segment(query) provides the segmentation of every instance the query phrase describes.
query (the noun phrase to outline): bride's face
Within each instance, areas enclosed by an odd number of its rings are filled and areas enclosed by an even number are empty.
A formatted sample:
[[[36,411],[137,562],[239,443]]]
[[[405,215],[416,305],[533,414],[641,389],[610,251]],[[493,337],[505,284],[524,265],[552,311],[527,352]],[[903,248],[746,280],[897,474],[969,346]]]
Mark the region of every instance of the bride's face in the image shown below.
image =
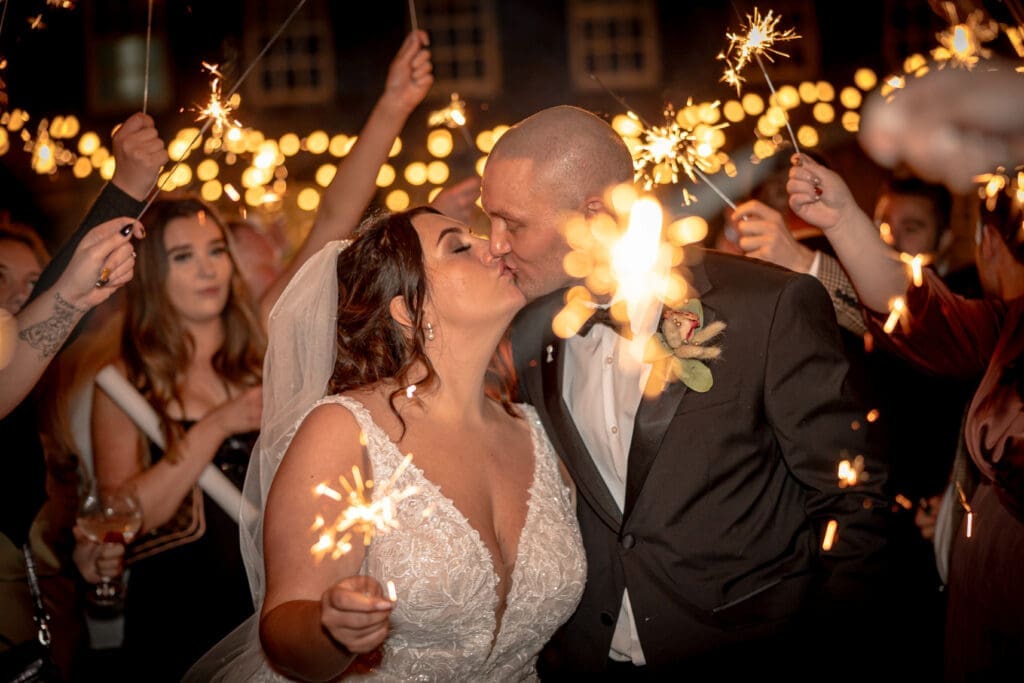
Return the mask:
[[[413,225],[420,237],[428,283],[428,302],[427,320],[434,319],[434,326],[472,328],[505,326],[526,301],[513,276],[501,259],[491,256],[486,240],[473,235],[467,226],[443,215],[425,213],[413,217]]]

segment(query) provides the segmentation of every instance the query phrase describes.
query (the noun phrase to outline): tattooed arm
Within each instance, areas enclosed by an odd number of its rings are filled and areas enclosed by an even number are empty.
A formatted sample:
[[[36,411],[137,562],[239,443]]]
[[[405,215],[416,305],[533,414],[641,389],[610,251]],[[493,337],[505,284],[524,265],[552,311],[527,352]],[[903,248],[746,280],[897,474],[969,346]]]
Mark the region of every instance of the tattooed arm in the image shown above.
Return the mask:
[[[0,340],[0,354],[6,362],[0,369],[0,418],[4,417],[29,393],[77,323],[86,312],[108,298],[115,291],[130,280],[133,274],[135,254],[130,241],[132,231],[123,232],[122,228],[128,224],[139,238],[143,235],[141,224],[124,217],[102,223],[88,232],[78,245],[66,270],[53,286],[38,295],[18,313],[16,320],[17,333],[13,335],[14,325],[7,324],[0,327],[11,328],[13,339],[6,334]]]

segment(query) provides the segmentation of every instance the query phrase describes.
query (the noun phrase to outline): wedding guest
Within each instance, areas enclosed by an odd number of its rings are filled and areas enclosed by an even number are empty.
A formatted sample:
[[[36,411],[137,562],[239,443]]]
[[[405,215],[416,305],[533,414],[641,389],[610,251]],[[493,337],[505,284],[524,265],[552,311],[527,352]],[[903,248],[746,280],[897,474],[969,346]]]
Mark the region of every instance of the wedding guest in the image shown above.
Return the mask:
[[[891,529],[892,579],[891,617],[886,620],[907,656],[903,659],[916,675],[941,676],[945,599],[931,544],[922,538],[914,521],[914,512],[944,490],[960,438],[959,422],[976,384],[938,376],[914,367],[898,355],[865,343],[863,336],[867,330],[855,289],[827,242],[814,248],[794,239],[787,227],[789,215],[806,225],[789,206],[782,207],[784,213],[755,200],[741,202],[728,221],[740,236],[739,244],[747,254],[818,278],[830,294],[839,324],[853,335],[846,347],[850,362],[858,368],[864,394],[876,417],[869,427],[878,437],[880,447],[890,467],[885,491],[890,500],[905,500],[911,509],[893,503],[897,512]],[[874,221],[884,239],[894,250],[890,257],[897,260],[900,253],[925,257],[926,267],[952,275],[959,288],[970,284],[962,270],[950,272],[945,258],[954,239],[951,224],[952,196],[945,187],[900,174],[887,179],[874,206]]]
[[[124,649],[128,672],[152,671],[151,661],[162,662],[156,678],[178,681],[193,661],[252,613],[252,604],[237,541],[237,520],[214,503],[196,484],[205,467],[211,462],[241,488],[260,422],[266,317],[277,297],[304,262],[329,240],[350,234],[373,194],[377,172],[410,114],[425,96],[433,80],[425,33],[409,34],[390,66],[383,93],[325,193],[309,235],[254,309],[231,250],[227,228],[215,210],[196,198],[157,200],[144,217],[149,237],[139,248],[136,281],[126,289],[126,311],[117,370],[137,389],[157,413],[166,448],[161,450],[145,440],[130,415],[99,387],[93,401],[93,442],[97,481],[104,488],[133,487],[144,511],[142,533],[127,549],[131,576],[126,600]],[[175,647],[168,650],[162,634],[175,633]]]
[[[50,260],[50,256],[36,231],[25,225],[4,220],[0,224],[0,307],[15,316],[28,299],[42,271]]]
[[[580,606],[542,654],[541,677],[556,680],[589,672],[617,677],[724,676],[773,671],[800,678],[815,674],[825,640],[853,632],[866,636],[873,582],[880,569],[885,512],[881,491],[885,469],[865,445],[864,431],[850,429],[865,413],[848,389],[847,368],[832,307],[823,289],[812,278],[740,257],[690,249],[686,275],[704,315],[664,308],[656,301],[629,311],[630,334],[648,335],[697,317],[701,327],[726,322],[717,345],[721,357],[708,363],[705,382],[672,383],[656,397],[642,398],[644,383],[654,371],[631,359],[628,342],[611,327],[599,324],[566,341],[555,336],[551,324],[574,280],[561,267],[569,248],[560,227],[567,214],[590,219],[614,213],[605,193],[612,185],[632,180],[632,158],[623,142],[607,123],[585,110],[562,106],[542,110],[512,127],[495,144],[483,174],[482,203],[491,220],[491,253],[502,257],[531,303],[513,323],[512,343],[522,396],[533,405],[579,490],[578,514],[590,572]],[[861,487],[840,488],[835,471],[843,453],[863,453],[874,476]],[[840,542],[826,550],[822,543],[829,520],[838,521]]]
[[[981,379],[965,419],[964,438],[982,478],[967,504],[973,514],[966,515],[954,541],[949,578],[949,605],[946,623],[945,676],[948,681],[987,679],[1024,667],[1024,632],[1019,625],[1024,606],[1024,591],[1016,577],[1024,557],[1024,387],[1020,369],[1024,355],[1024,253],[1020,206],[1015,200],[1002,193],[983,206],[977,260],[981,281],[995,296],[981,300],[968,300],[951,293],[936,274],[926,270],[921,287],[913,286],[904,264],[893,258],[866,215],[856,205],[842,177],[803,157],[795,157],[788,187],[792,209],[825,232],[861,297],[874,338],[919,365],[941,375]],[[895,297],[904,297],[907,317],[888,334],[882,328]]]
[[[251,530],[254,598],[261,608],[258,636],[268,662],[264,663],[252,628],[249,652],[241,661],[219,662],[228,680],[265,679],[272,670],[300,680],[356,679],[474,681],[536,680],[535,658],[550,635],[573,612],[583,588],[585,565],[570,486],[532,408],[487,396],[485,374],[509,322],[526,301],[508,270],[467,227],[426,207],[368,219],[350,245],[330,245],[298,275],[273,312],[267,366],[272,369],[261,438],[259,476],[247,481],[247,496],[266,510]],[[334,482],[357,467],[377,482],[371,497],[378,502],[387,494],[380,484],[393,480],[394,490],[417,489],[394,505],[395,529],[377,535],[367,549],[356,538],[347,554],[317,558],[309,551],[317,533],[309,531],[311,519],[346,514],[344,504],[310,495],[312,482]],[[413,453],[412,466],[403,468],[403,453]],[[390,600],[382,585],[387,580],[396,592]]]
[[[18,644],[37,638],[23,552],[26,547],[36,555],[41,587],[45,596],[49,586],[48,576],[61,570],[49,564],[49,550],[28,543],[30,529],[46,498],[46,468],[39,430],[37,397],[30,393],[46,367],[55,359],[91,308],[130,279],[135,256],[130,239],[144,236],[141,226],[134,222],[166,156],[150,118],[140,114],[130,117],[115,133],[112,148],[118,166],[112,179],[106,184],[78,228],[40,274],[17,317],[17,340],[14,358],[0,374],[0,439],[6,456],[0,507],[0,555],[4,569],[0,582],[0,603],[5,605],[0,631],[6,642]],[[67,657],[62,656],[75,648],[55,626],[53,655],[67,676]]]

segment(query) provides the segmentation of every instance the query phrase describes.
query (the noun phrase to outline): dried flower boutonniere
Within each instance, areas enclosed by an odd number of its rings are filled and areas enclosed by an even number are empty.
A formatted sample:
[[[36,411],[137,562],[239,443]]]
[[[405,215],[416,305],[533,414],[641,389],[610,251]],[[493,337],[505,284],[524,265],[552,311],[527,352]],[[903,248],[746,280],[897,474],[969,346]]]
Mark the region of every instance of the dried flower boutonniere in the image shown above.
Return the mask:
[[[652,337],[644,359],[657,365],[668,363],[670,372],[687,387],[698,392],[707,392],[713,385],[712,373],[705,361],[716,359],[721,356],[721,346],[711,346],[707,344],[720,335],[726,327],[726,323],[714,320],[705,326],[703,309],[699,299],[691,299],[678,308],[664,308],[659,330]]]

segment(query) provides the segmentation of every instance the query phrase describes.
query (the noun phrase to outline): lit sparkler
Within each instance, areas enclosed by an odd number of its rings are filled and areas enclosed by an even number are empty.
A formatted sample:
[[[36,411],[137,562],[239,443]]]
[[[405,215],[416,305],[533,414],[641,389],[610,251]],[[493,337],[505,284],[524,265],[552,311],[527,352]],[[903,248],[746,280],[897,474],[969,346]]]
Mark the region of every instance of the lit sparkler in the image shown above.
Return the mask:
[[[991,50],[984,48],[982,44],[994,40],[999,34],[999,25],[981,10],[977,10],[969,14],[964,22],[958,22],[954,2],[942,2],[943,8],[951,24],[949,28],[937,35],[940,45],[930,52],[941,68],[948,64],[955,68],[962,67],[971,70],[981,60],[991,57]]]
[[[333,523],[327,524],[323,517],[318,515],[312,529],[319,532],[319,538],[310,551],[318,561],[328,554],[336,560],[351,550],[354,536],[361,536],[364,547],[369,546],[376,533],[385,533],[400,526],[394,515],[397,503],[419,491],[415,485],[396,490],[395,483],[412,461],[412,455],[408,454],[382,486],[375,487],[373,480],[364,480],[358,466],[352,467],[352,484],[343,476],[339,476],[339,481],[344,491],[340,491],[325,483],[321,483],[314,487],[314,494],[347,504]],[[365,451],[366,434],[360,433],[360,442]]]
[[[747,26],[741,26],[741,31],[737,33],[727,32],[726,36],[730,43],[725,52],[719,54],[717,58],[726,62],[726,70],[721,80],[736,87],[738,95],[744,79],[741,74],[744,68],[753,60],[758,62],[764,71],[763,65],[760,61],[761,55],[774,63],[773,55],[788,57],[788,54],[775,48],[775,44],[801,38],[792,27],[781,32],[777,28],[782,16],[775,16],[771,10],[762,18],[759,9],[755,7],[752,15],[747,15]]]
[[[742,75],[742,71],[751,61],[755,61],[761,70],[772,94],[777,95],[776,90],[763,62],[762,56],[774,63],[773,55],[786,57],[790,56],[775,47],[776,44],[801,38],[792,27],[780,32],[777,27],[782,16],[775,16],[771,10],[763,17],[755,6],[753,15],[747,14],[747,24],[737,33],[727,32],[726,37],[729,41],[729,47],[716,58],[725,62],[726,66],[721,81],[735,87],[739,96],[741,89],[741,85],[745,80]],[[796,137],[791,127],[787,115],[785,123],[796,153],[800,152]]]
[[[471,149],[473,145],[472,139],[466,127],[467,120],[466,113],[466,103],[462,100],[457,92],[452,92],[450,98],[450,102],[446,107],[431,112],[428,117],[428,127],[445,126],[450,129],[459,129],[462,133]]]
[[[30,30],[41,30],[46,28],[47,26],[43,20],[43,16],[41,13],[35,16],[27,18]]]
[[[210,120],[212,127],[212,135],[217,138],[222,137],[225,131],[233,128],[242,129],[242,124],[233,118],[234,113],[240,100],[235,93],[226,99],[222,96],[221,84],[223,76],[218,69],[219,65],[202,62],[202,67],[210,73],[212,77],[210,85],[210,95],[208,103],[204,107],[195,110],[199,113],[195,122]]]

